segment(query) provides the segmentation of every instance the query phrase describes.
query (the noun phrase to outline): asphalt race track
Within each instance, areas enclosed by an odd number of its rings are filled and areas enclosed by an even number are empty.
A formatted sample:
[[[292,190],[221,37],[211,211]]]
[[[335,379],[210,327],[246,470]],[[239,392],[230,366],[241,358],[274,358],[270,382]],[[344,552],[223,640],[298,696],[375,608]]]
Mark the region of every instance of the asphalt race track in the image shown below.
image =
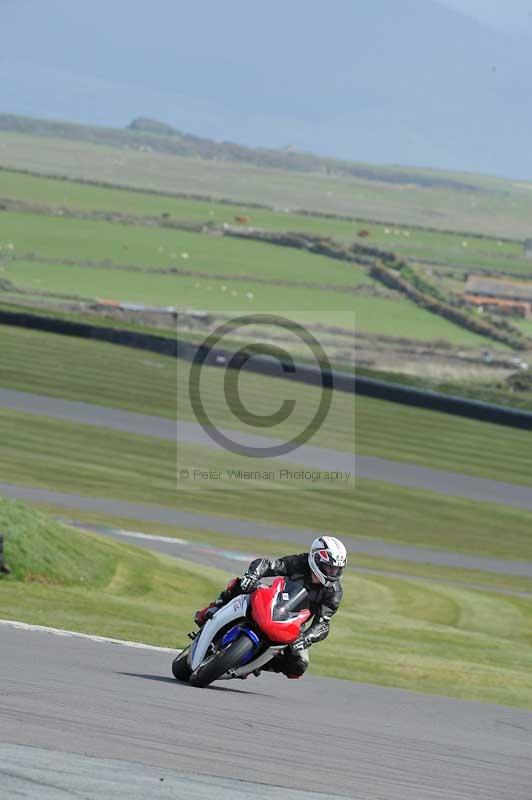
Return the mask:
[[[528,800],[532,795],[532,716],[529,712],[308,676],[297,682],[274,675],[218,684],[205,691],[176,683],[170,676],[171,654],[0,626],[0,681],[1,691],[0,798],[37,797],[41,800],[70,796],[89,798],[190,798],[194,800],[241,798],[283,798],[295,800],[347,797],[360,800]]]
[[[440,494],[532,510],[532,488],[439,470],[367,456],[356,456],[345,452],[305,445],[292,452],[277,459],[281,464],[290,464],[326,470],[341,470],[351,472],[362,478],[381,481],[410,488],[430,490]],[[68,421],[120,430],[187,444],[206,446],[214,450],[220,449],[197,423],[178,421],[94,405],[0,388],[0,407]],[[279,444],[279,440],[233,431],[224,431],[229,437],[249,446],[262,447]]]

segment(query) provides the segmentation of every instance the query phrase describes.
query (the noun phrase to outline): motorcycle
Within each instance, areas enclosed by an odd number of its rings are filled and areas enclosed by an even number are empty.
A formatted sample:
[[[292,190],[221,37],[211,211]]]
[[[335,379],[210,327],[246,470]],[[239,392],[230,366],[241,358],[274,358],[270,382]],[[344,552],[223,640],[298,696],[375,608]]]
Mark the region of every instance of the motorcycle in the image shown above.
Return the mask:
[[[198,632],[191,633],[192,643],[178,654],[172,665],[173,676],[179,681],[187,681],[195,687],[206,687],[215,680],[243,678],[256,671],[265,668],[270,661],[281,653],[300,636],[302,627],[311,616],[306,589],[295,582],[279,576],[270,583],[260,583],[252,593],[239,595],[217,611]]]

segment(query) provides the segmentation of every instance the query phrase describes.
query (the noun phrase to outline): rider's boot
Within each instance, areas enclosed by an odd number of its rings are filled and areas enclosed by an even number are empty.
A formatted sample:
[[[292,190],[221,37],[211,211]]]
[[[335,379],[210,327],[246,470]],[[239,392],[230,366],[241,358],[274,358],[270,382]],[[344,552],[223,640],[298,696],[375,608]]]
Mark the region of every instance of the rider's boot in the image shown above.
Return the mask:
[[[224,605],[231,600],[236,593],[238,593],[238,578],[233,578],[228,584],[225,590],[222,591],[217,599],[204,608],[197,611],[194,617],[194,621],[200,628],[204,626],[207,621]]]
[[[194,620],[198,627],[202,628],[206,623],[216,612],[223,604],[219,599],[209,604],[209,605],[204,608],[199,610],[195,613]]]

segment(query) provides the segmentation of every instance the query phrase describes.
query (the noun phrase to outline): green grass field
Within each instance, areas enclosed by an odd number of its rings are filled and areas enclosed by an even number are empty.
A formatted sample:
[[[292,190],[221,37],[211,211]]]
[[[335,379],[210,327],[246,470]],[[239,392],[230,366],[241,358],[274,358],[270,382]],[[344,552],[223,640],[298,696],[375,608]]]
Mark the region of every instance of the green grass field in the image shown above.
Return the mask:
[[[85,185],[73,182],[21,174],[0,170],[0,197],[42,204],[56,209],[67,208],[88,212],[103,211],[127,213],[144,217],[158,217],[166,215],[175,220],[199,223],[234,224],[237,216],[248,218],[250,226],[268,230],[283,231],[290,230],[331,237],[347,242],[357,241],[357,234],[363,230],[369,233],[368,243],[390,250],[414,259],[437,259],[468,267],[494,268],[503,271],[530,271],[530,264],[523,257],[522,243],[490,238],[482,239],[469,236],[413,228],[407,226],[337,220],[303,214],[271,211],[242,206],[188,199],[167,197],[146,193]]]
[[[312,650],[311,671],[318,674],[447,695],[532,708],[531,666],[532,600],[436,584],[427,585],[407,579],[346,574],[344,600],[327,641]],[[0,500],[0,522],[7,532],[6,556],[13,569],[13,576],[0,578],[0,614],[6,618],[173,647],[184,643],[193,610],[217,592],[225,577],[222,572],[163,557],[59,525],[24,506]]]
[[[356,328],[365,333],[400,336],[419,341],[446,341],[456,345],[477,346],[489,344],[489,340],[418,307],[406,299],[393,300],[380,297],[355,296],[345,290],[329,291],[317,288],[295,288],[261,284],[252,280],[232,281],[215,278],[200,278],[129,272],[107,269],[13,261],[4,267],[3,275],[20,288],[69,295],[87,299],[106,299],[157,305],[172,305],[179,308],[230,313],[237,309],[240,314],[248,311],[267,312],[287,312],[301,321],[341,327],[348,331],[353,329],[353,311],[356,316]],[[364,281],[365,275],[360,271],[353,270],[357,286]]]
[[[359,331],[406,337],[423,341],[444,340],[455,344],[474,345],[486,344],[488,340],[418,307],[407,299],[395,300],[341,292],[342,288],[374,283],[364,270],[346,263],[292,249],[259,243],[177,231],[120,226],[109,223],[44,217],[23,214],[5,213],[0,216],[0,240],[14,245],[17,260],[8,261],[0,274],[22,288],[85,297],[168,305],[205,310],[232,310],[236,307],[253,310],[292,310],[308,312],[305,318],[329,324],[338,324],[337,312],[355,310]],[[140,273],[109,269],[113,262],[149,267],[178,267],[209,274],[212,278]],[[94,268],[26,261],[22,258],[30,252],[44,258],[108,261],[109,267]],[[295,288],[253,282],[253,276],[275,280],[295,280],[309,282],[309,287]],[[251,276],[241,281],[226,281],[220,275]],[[323,291],[321,284],[337,285],[339,291]]]
[[[420,174],[455,178],[472,186],[471,191],[449,189],[438,186],[425,188],[407,183],[393,184],[380,181],[288,172],[220,161],[204,161],[51,138],[0,133],[0,166],[98,181],[135,188],[230,199],[242,204],[257,202],[280,209],[303,209],[408,225],[416,224],[443,229],[523,239],[529,235],[532,200],[529,184],[484,176],[443,173],[419,170]]]
[[[513,320],[513,324],[517,327],[521,329],[521,331],[527,335],[527,336],[532,337],[532,319],[517,319]]]
[[[356,310],[358,329],[369,334],[400,336],[419,341],[445,341],[458,345],[486,345],[487,340],[418,307],[410,301],[345,293],[342,289],[376,285],[363,268],[289,248],[254,242],[159,228],[120,225],[98,221],[64,219],[60,217],[6,212],[0,216],[0,252],[11,258],[0,268],[4,277],[25,291],[43,291],[87,299],[105,299],[165,305],[194,309],[232,311],[236,304],[252,310],[306,310],[305,320],[312,318],[327,325],[338,324],[338,312]],[[235,208],[224,204],[175,199],[134,192],[102,188],[0,171],[0,196],[44,202],[57,207],[62,204],[83,210],[102,208],[152,215],[169,214],[176,218],[191,220],[233,221]],[[459,263],[465,268],[477,266],[529,270],[528,261],[518,258],[521,244],[374,224],[363,228],[370,231],[370,242],[416,258],[444,258]],[[296,228],[352,240],[357,230],[353,223],[253,209],[253,224],[276,229]],[[110,269],[113,264],[150,268],[175,268],[193,272],[191,276],[150,274]],[[49,263],[38,259],[103,262],[100,268]],[[275,281],[301,281],[309,286],[279,288]],[[324,291],[323,285],[335,287],[336,291]],[[29,253],[38,261],[23,259]]]
[[[364,271],[347,263],[289,248],[284,248],[263,243],[169,229],[136,227],[89,220],[67,219],[18,213],[5,213],[0,215],[0,242],[14,243],[16,258],[22,258],[27,253],[34,253],[45,258],[71,259],[78,262],[86,260],[160,268],[174,267],[213,274],[244,275],[334,284],[340,286],[355,285],[361,282],[373,283]]]

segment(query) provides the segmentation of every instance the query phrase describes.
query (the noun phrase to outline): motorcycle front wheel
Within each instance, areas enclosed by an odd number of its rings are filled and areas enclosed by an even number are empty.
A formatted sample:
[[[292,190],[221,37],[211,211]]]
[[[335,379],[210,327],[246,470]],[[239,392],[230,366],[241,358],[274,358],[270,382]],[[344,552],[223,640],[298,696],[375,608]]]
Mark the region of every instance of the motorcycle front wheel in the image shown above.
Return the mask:
[[[191,669],[188,663],[188,659],[189,647],[186,647],[177,655],[172,664],[172,672],[176,680],[184,682],[189,680],[191,673]]]
[[[242,635],[241,637],[232,642],[225,648],[216,652],[205,660],[195,672],[190,675],[189,681],[191,685],[202,688],[207,686],[212,682],[224,675],[228,670],[236,668],[242,663],[255,647],[254,643],[246,636]]]

